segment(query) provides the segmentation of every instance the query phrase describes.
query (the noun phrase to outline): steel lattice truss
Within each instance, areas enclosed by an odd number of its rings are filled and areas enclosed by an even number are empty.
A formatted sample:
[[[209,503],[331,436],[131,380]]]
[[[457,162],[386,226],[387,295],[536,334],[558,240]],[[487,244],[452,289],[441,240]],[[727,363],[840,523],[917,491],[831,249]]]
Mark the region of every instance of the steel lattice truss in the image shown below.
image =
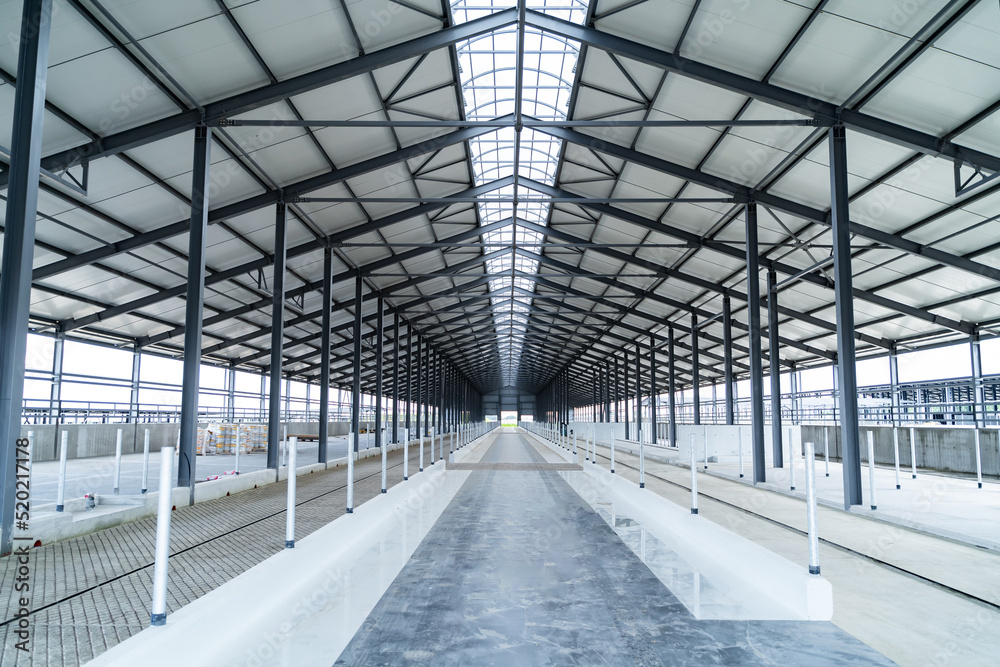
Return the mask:
[[[936,0],[907,13],[872,3],[636,0],[431,2],[374,0],[134,2],[118,7],[91,0],[65,0],[53,22],[31,316],[32,329],[171,355],[181,355],[194,129],[208,125],[213,135],[203,354],[207,362],[267,371],[269,348],[275,205],[285,202],[288,218],[284,371],[295,378],[318,380],[324,256],[329,251],[333,268],[332,383],[344,385],[351,379],[355,277],[360,272],[365,282],[364,321],[372,337],[376,292],[402,321],[401,336],[419,332],[483,393],[511,385],[535,394],[568,370],[571,404],[591,403],[594,367],[642,342],[674,329],[679,382],[690,384],[691,321],[696,317],[701,381],[718,382],[723,372],[723,300],[731,301],[736,376],[747,374],[747,285],[743,212],[748,201],[758,202],[762,295],[770,271],[777,286],[780,363],[800,367],[829,363],[836,355],[826,131],[837,122],[848,128],[856,338],[861,356],[996,335],[1000,320],[1000,184],[990,178],[1000,170],[1000,10],[994,2]],[[16,50],[0,52],[0,109],[12,109]],[[368,344],[362,366],[364,391],[374,388],[375,345]],[[1,6],[3,24],[16,25],[18,2]],[[9,123],[1,123],[0,163],[10,142]]]

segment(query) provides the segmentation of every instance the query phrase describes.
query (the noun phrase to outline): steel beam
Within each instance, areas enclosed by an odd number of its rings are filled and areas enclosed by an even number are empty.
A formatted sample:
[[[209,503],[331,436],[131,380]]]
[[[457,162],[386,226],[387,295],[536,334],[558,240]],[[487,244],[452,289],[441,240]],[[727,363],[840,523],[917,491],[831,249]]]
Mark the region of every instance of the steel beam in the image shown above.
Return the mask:
[[[829,129],[831,197],[831,220],[833,228],[835,299],[837,330],[842,459],[844,474],[844,508],[862,504],[861,460],[854,330],[854,313],[852,293],[851,230],[849,220],[849,202],[846,140],[846,129],[842,124]]]
[[[253,119],[242,118],[222,120],[213,124],[223,126],[280,127],[301,127],[316,128],[335,127],[358,128],[445,128],[468,127],[516,128],[516,119],[503,120],[377,120],[372,121],[328,119],[293,120]],[[821,122],[813,119],[749,119],[661,120],[596,119],[592,120],[539,120],[525,118],[521,123],[522,127],[532,128],[551,127],[617,127],[662,128],[705,127],[714,128],[735,127],[820,126]]]
[[[190,504],[194,504],[196,454],[201,355],[207,223],[209,200],[212,130],[206,127],[198,127],[195,131],[190,227],[188,248],[187,293],[185,308],[185,330],[180,425],[180,440],[178,453],[177,486],[190,488]]]
[[[284,186],[281,190],[272,190],[211,210],[208,219],[210,225],[304,195],[312,191],[338,184],[368,173],[389,167],[399,163],[461,143],[490,132],[490,128],[465,128],[441,135],[415,145],[406,147]],[[103,244],[99,247],[43,266],[33,272],[33,279],[39,280],[113,256],[173,237],[188,231],[189,221],[184,220],[108,244]],[[440,207],[448,205],[439,202],[436,206]]]
[[[686,180],[709,189],[730,194],[739,202],[755,201],[769,208],[782,211],[813,223],[829,225],[829,216],[826,212],[768,192],[755,190],[747,186],[674,162],[646,154],[625,146],[601,140],[599,148],[602,153]],[[865,225],[850,222],[851,232],[892,248],[917,256],[923,256],[938,262],[1000,282],[1000,269],[929,247]],[[594,137],[568,128],[542,128],[537,131],[581,146],[590,147],[594,144]],[[553,188],[540,189],[532,188],[551,196],[564,197],[551,192]],[[591,207],[603,205],[595,203]]]
[[[53,172],[63,171],[74,165],[119,153],[193,129],[200,123],[214,122],[358,76],[365,75],[374,70],[411,59],[514,23],[516,19],[515,9],[508,9],[458,25],[432,31],[427,34],[393,46],[363,54],[355,58],[247,91],[207,104],[202,108],[185,111],[104,137],[95,141],[45,157],[41,166]]]
[[[839,123],[868,135],[930,155],[962,160],[993,171],[1000,171],[1000,157],[956,144],[950,141],[849,108],[842,108],[830,102],[741,75],[667,51],[659,49],[529,9],[526,18],[527,23],[536,28],[652,66],[744,95],[817,119],[824,123]]]
[[[9,175],[2,260],[0,271],[0,490],[0,556],[12,553],[17,481],[21,478],[18,469],[18,459],[27,459],[27,447],[20,439],[20,432],[27,337],[31,291],[31,275],[35,237],[45,96],[46,90],[52,8],[51,0],[23,0],[18,45],[17,84],[14,93],[12,142]]]

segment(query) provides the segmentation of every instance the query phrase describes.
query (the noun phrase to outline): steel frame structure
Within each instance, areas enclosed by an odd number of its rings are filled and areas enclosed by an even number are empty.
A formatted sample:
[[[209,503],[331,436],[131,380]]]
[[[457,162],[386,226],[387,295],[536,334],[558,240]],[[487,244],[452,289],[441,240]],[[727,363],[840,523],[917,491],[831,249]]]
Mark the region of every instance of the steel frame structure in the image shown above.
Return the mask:
[[[814,7],[761,79],[750,78],[682,54],[701,2],[695,2],[672,52],[601,30],[601,19],[628,16],[631,4],[600,14],[592,1],[579,23],[523,3],[459,23],[449,2],[441,1],[443,27],[367,52],[345,1],[341,3],[358,55],[284,79],[274,73],[235,10],[218,0],[219,10],[267,82],[215,101],[200,103],[101,4],[68,3],[176,108],[174,113],[103,135],[43,96],[15,109],[15,122],[31,140],[33,166],[16,143],[0,176],[0,187],[9,187],[2,298],[19,302],[4,313],[22,312],[30,290],[80,304],[72,316],[55,319],[32,313],[28,324],[5,317],[0,337],[15,356],[26,330],[186,358],[181,451],[193,453],[192,421],[197,417],[197,372],[200,362],[272,374],[268,465],[275,463],[282,376],[320,383],[324,416],[330,386],[353,383],[355,423],[361,391],[393,396],[423,395],[436,407],[438,428],[456,424],[462,404],[509,383],[538,396],[547,391],[561,420],[575,407],[595,404],[593,374],[599,373],[601,418],[610,418],[610,403],[669,387],[668,434],[675,428],[674,392],[703,384],[723,383],[726,423],[736,420],[735,381],[750,378],[755,451],[763,452],[763,361],[773,369],[838,364],[848,468],[845,503],[859,504],[855,358],[912,349],[995,337],[1000,319],[977,321],[961,316],[962,306],[1000,292],[1000,271],[988,258],[1000,245],[992,239],[973,253],[953,253],[919,235],[942,217],[999,193],[1000,156],[958,142],[958,136],[1000,109],[995,102],[940,136],[865,111],[864,107],[969,13],[976,2],[949,2],[862,85],[837,104],[771,82],[828,5],[824,0]],[[928,156],[972,169],[978,181],[956,180],[956,203],[891,232],[850,218],[849,206]],[[466,117],[459,47],[506,30],[517,34],[514,112],[494,118]],[[91,166],[102,160],[120,161],[191,212],[171,224],[139,228],[102,211],[87,199]],[[576,62],[564,119],[535,118],[524,112],[525,34],[534,31],[573,46]],[[709,162],[736,128],[805,127],[806,139],[752,185],[721,177]],[[258,126],[297,128],[326,164],[326,172],[289,180],[267,172],[230,132]],[[121,238],[80,251],[33,238],[33,201],[40,191],[117,229]],[[653,118],[654,105],[669,77],[693,80],[747,98],[731,118]],[[292,99],[352,80],[365,80],[380,100],[379,118],[307,118]],[[132,154],[139,148],[187,133],[196,135],[195,197],[187,197]],[[826,142],[829,146],[831,209],[812,207],[777,193],[776,183]],[[854,132],[906,149],[908,156],[853,193],[847,184],[847,136]],[[655,156],[641,140],[657,130],[720,129],[714,145],[692,166]],[[392,149],[338,165],[316,133],[335,127],[383,130]],[[987,284],[969,293],[923,303],[892,297],[893,289],[945,268]],[[217,207],[207,197],[211,150],[233,161],[261,192]],[[512,175],[478,179],[473,145],[504,129],[516,132]],[[852,286],[853,262],[881,254],[927,260],[924,268],[890,281]],[[140,296],[98,298],[60,285],[70,272],[87,268],[107,273],[135,287]],[[170,284],[128,274],[116,262],[155,251],[191,264]],[[528,131],[559,147],[551,183],[519,171]],[[88,138],[75,147],[40,156],[41,108]],[[681,182],[672,196],[639,197],[622,190],[631,167]],[[218,230],[249,249],[247,260],[216,266],[204,236]],[[397,172],[413,193],[397,196],[353,191],[361,177]],[[275,211],[274,246],[256,244],[232,219]],[[599,86],[583,74],[598,55],[616,64],[631,92]],[[485,204],[548,204],[543,218],[484,219]],[[711,208],[717,217],[703,234],[675,222],[673,213],[686,206]],[[433,55],[445,54],[449,80],[422,90],[411,85]],[[590,117],[580,99],[596,91],[632,105],[620,112]],[[439,90],[454,96],[454,112],[436,116],[406,106]],[[38,41],[35,66],[23,57],[16,73],[0,72],[6,85],[36,79],[48,44]],[[642,234],[633,243],[609,242],[597,233],[602,221],[621,221]],[[628,349],[635,381],[622,393],[605,369]],[[58,258],[34,267],[29,279],[7,286],[33,246]],[[317,222],[319,205],[349,205],[353,222],[333,227]],[[823,295],[815,307],[803,309],[781,304],[798,286]],[[433,240],[396,241],[389,232],[427,221]],[[882,325],[903,319],[920,322],[920,334],[894,337],[880,333]],[[632,77],[627,63],[639,63],[660,73],[652,93]],[[410,373],[413,337],[438,370]],[[699,274],[702,260],[736,266],[722,279]],[[787,233],[780,238],[757,239],[763,219],[776,221]],[[755,99],[791,116],[748,117]],[[634,130],[630,141],[605,140],[596,134],[606,128]],[[408,339],[404,389],[398,371],[401,327]],[[124,335],[116,329],[124,317],[142,322],[145,333]],[[660,247],[679,250],[677,260],[657,261],[647,251]],[[402,67],[404,74],[389,86],[377,76],[389,66]],[[186,305],[183,322],[162,309],[182,296]],[[323,277],[312,280],[307,259],[323,254]],[[280,105],[285,119],[254,118],[254,111]],[[381,350],[391,343],[394,369],[383,378]],[[831,251],[803,266],[792,252]],[[635,204],[662,203],[657,217],[636,212]],[[4,352],[4,388],[18,373]],[[421,190],[429,181],[453,185],[445,194]],[[500,340],[516,324],[521,347]],[[495,238],[512,227],[510,247],[498,248]],[[521,359],[513,376],[502,367],[514,353]],[[494,266],[505,266],[503,290],[496,289]],[[13,433],[13,412],[0,419],[5,434]],[[182,464],[178,481],[190,485],[193,472]],[[354,297],[335,298],[336,287],[347,284]],[[407,131],[429,132],[416,143],[403,137]],[[389,253],[363,260],[366,246]],[[760,270],[768,274],[766,297],[760,295]],[[378,316],[362,310],[368,301],[379,302]],[[382,300],[394,326],[384,331]],[[234,337],[225,331],[235,323],[247,330]],[[439,266],[410,270],[440,256]],[[726,236],[742,226],[742,242]],[[683,299],[665,288],[683,286]],[[187,234],[187,253],[175,246]],[[0,401],[20,396],[5,389]]]

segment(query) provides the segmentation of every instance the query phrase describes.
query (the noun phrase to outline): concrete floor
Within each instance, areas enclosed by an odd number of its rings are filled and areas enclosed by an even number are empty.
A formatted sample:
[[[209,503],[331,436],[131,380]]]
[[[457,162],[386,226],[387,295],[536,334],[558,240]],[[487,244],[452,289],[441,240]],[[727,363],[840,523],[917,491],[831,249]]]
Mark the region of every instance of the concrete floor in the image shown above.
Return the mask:
[[[378,665],[409,663],[448,665],[630,664],[661,665],[887,665],[891,662],[828,622],[698,620],[555,470],[520,471],[499,469],[474,471],[376,606],[335,664]],[[523,434],[505,432],[482,457],[482,463],[530,463],[542,466],[553,457],[543,455]]]

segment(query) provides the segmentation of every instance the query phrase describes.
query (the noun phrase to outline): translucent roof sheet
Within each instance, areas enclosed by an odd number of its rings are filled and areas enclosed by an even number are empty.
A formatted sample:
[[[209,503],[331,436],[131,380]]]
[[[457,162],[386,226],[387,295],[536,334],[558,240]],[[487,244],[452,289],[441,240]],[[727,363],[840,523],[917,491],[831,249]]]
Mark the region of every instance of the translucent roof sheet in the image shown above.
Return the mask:
[[[540,120],[564,120],[572,91],[579,44],[526,27],[521,47],[517,25],[457,44],[466,117],[470,120],[489,120],[512,114],[516,117],[528,116]],[[562,141],[529,128],[505,128],[470,141],[470,156],[477,185],[513,175],[516,183],[492,194],[511,201],[479,203],[482,225],[508,220],[509,225],[483,235],[484,255],[505,248],[540,252],[544,238],[540,233],[517,226],[520,220],[546,225],[549,213],[549,203],[525,201],[535,195],[518,183],[520,177],[554,185]],[[516,386],[522,348],[532,300],[515,292],[532,293],[536,285],[531,279],[513,276],[489,281],[494,306],[500,368],[503,386]],[[456,22],[461,23],[485,14],[515,6],[510,0],[461,0],[451,5]],[[575,0],[546,0],[528,5],[532,9],[578,23],[583,21],[587,5]],[[537,261],[515,253],[487,261],[487,271],[492,274],[535,274],[539,267]],[[523,58],[518,81],[518,57]]]

